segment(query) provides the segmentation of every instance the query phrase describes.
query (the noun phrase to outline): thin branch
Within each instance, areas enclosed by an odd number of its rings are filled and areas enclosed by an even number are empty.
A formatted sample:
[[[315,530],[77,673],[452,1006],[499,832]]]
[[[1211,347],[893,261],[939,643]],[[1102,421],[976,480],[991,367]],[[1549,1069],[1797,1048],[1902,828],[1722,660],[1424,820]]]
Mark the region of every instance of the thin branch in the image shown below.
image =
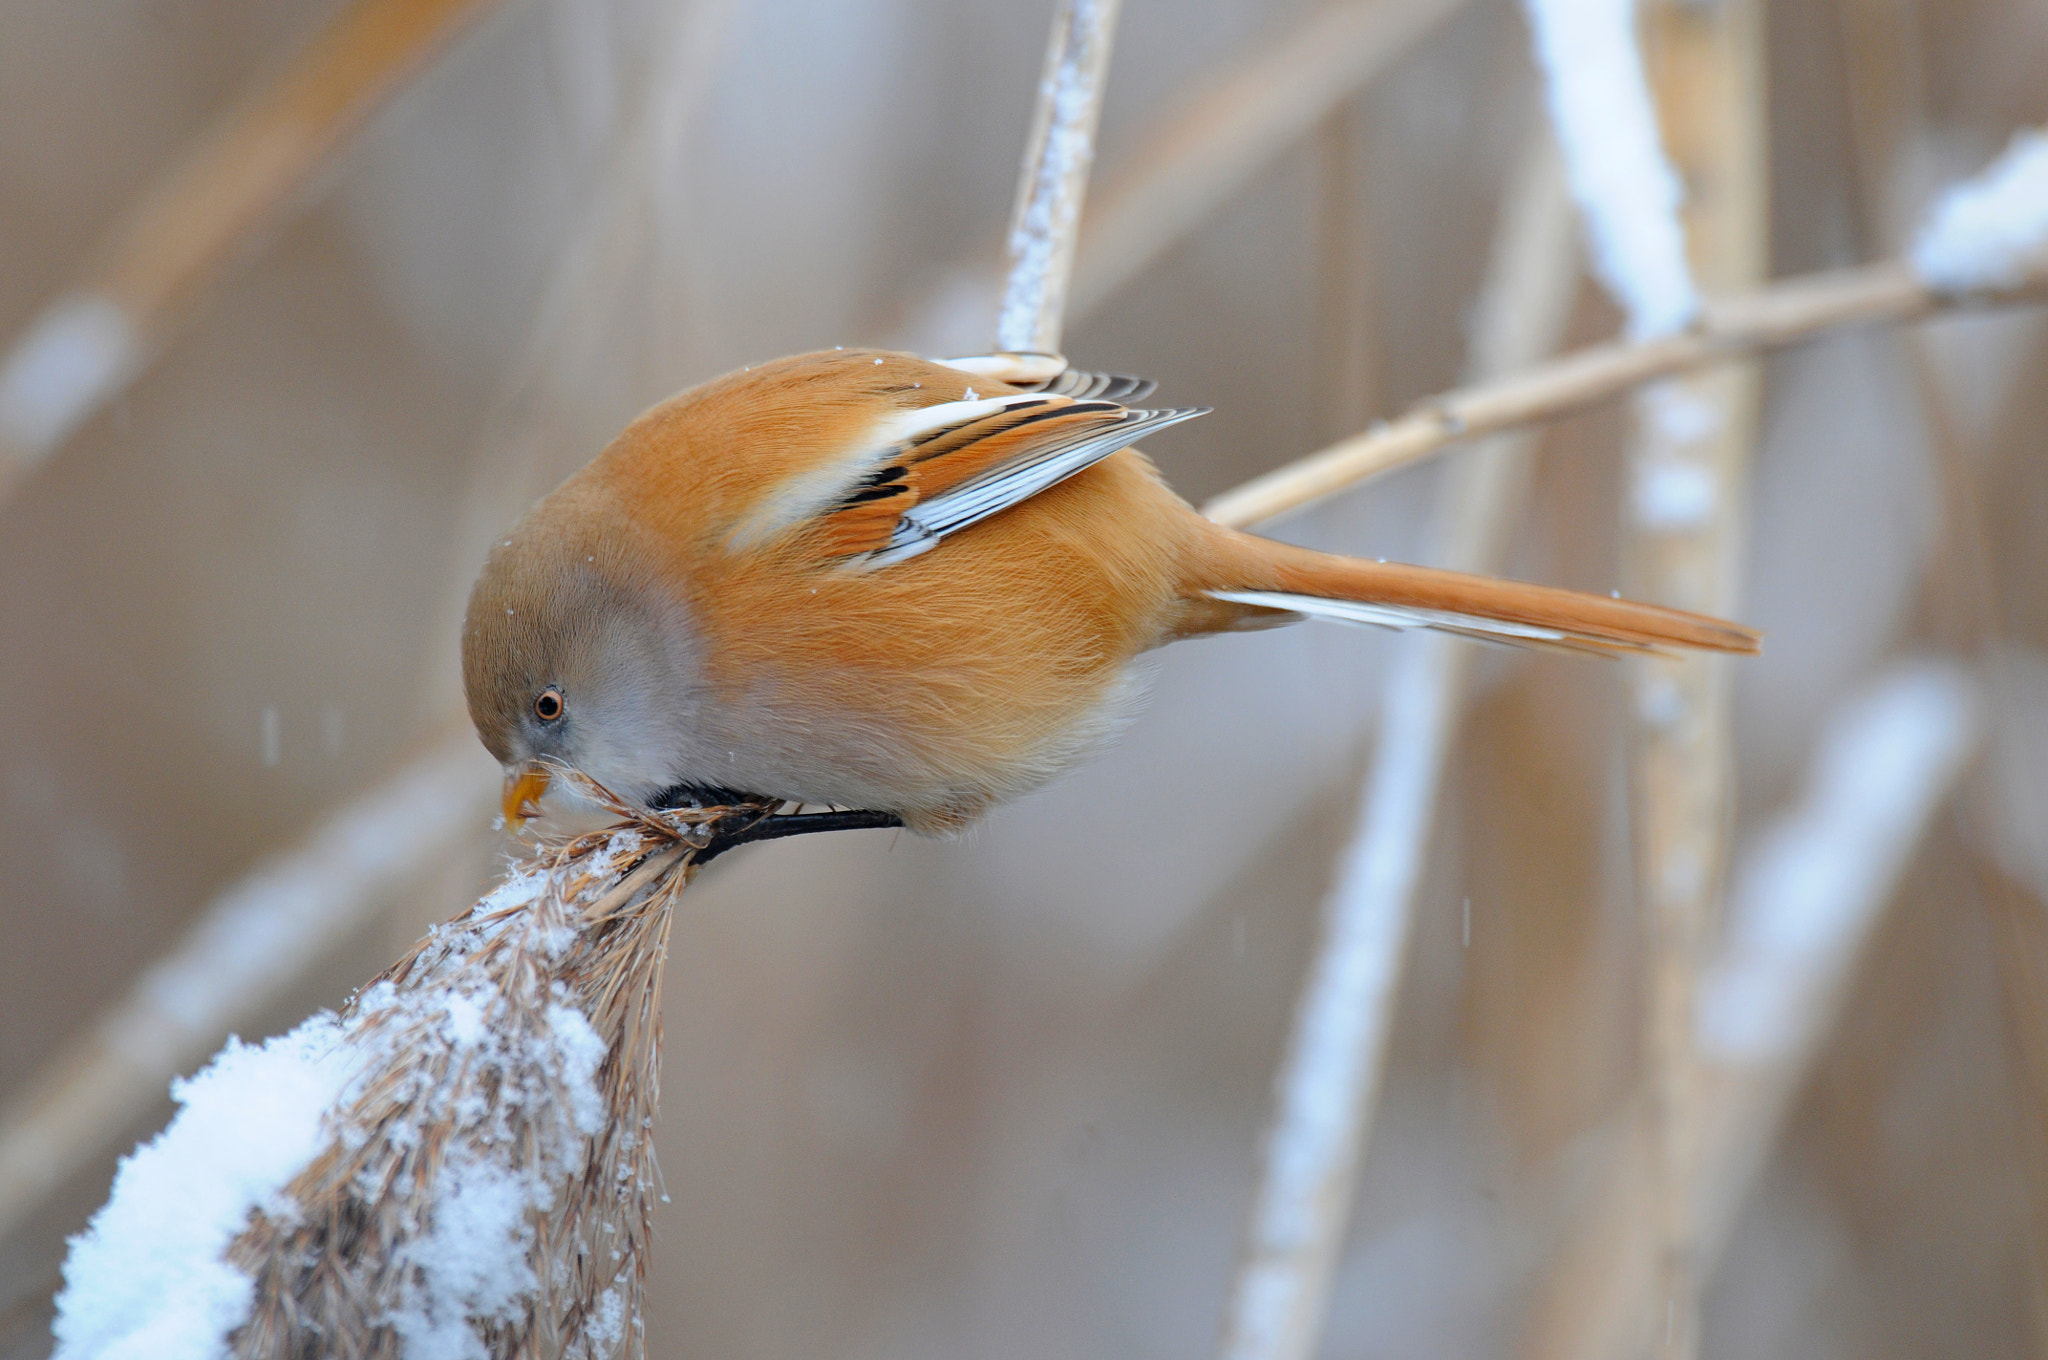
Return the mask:
[[[1791,278],[1751,293],[1706,304],[1700,325],[1682,334],[1644,342],[1603,344],[1428,399],[1410,413],[1261,476],[1207,502],[1203,512],[1218,522],[1242,528],[1312,504],[1353,485],[1432,456],[1453,443],[1530,424],[1548,422],[1601,403],[1659,378],[1811,340],[1825,333],[1853,326],[1911,321],[1963,307],[2016,305],[2048,301],[2048,274],[2038,273],[2017,289],[1969,295],[1940,294],[1921,283],[1903,262],[1888,262]]]
[[[1095,140],[1119,0],[1061,0],[1055,15],[1008,240],[1007,284],[996,322],[997,347],[1001,350],[1059,354],[1076,239],[1095,149]]]
[[[1282,1067],[1240,1266],[1229,1303],[1221,1354],[1228,1360],[1306,1360],[1318,1347],[1328,1287],[1349,1222],[1353,1187],[1368,1133],[1444,764],[1457,731],[1471,648],[1446,636],[1407,636],[1387,686],[1358,825],[1327,905],[1326,925],[1307,979]],[[1568,318],[1576,274],[1571,219],[1555,159],[1540,136],[1505,206],[1481,307],[1471,368],[1480,373],[1529,361],[1557,345]],[[1525,492],[1531,439],[1524,434],[1495,438],[1452,467],[1441,496],[1433,559],[1457,570],[1496,569],[1508,517]]]
[[[168,171],[137,199],[94,248],[77,279],[39,315],[0,363],[0,497],[142,371],[202,290],[304,198],[304,191],[373,113],[497,0],[356,0],[285,67],[252,89],[183,151]]]

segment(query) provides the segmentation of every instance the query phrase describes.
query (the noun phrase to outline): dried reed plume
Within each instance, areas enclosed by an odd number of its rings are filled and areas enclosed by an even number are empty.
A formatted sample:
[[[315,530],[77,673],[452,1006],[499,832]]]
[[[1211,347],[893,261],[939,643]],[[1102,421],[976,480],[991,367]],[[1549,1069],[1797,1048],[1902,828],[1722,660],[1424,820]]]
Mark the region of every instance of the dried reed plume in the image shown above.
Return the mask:
[[[658,1101],[661,979],[674,903],[714,838],[747,828],[776,809],[771,803],[653,812],[629,807],[567,771],[561,775],[620,820],[603,830],[548,842],[469,912],[435,930],[353,999],[336,1020],[315,1019],[337,1029],[338,1095],[320,1118],[318,1152],[248,1214],[225,1259],[255,1283],[252,1303],[227,1339],[234,1356],[397,1360],[401,1354],[598,1357],[644,1355],[640,1318],[653,1204],[660,1187],[651,1134]]]

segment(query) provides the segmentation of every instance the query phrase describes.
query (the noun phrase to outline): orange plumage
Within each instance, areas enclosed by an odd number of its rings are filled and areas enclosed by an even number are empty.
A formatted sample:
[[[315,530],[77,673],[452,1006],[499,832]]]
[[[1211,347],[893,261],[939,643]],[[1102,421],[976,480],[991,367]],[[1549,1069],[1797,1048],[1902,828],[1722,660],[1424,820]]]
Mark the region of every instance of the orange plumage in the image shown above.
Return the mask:
[[[1319,616],[1436,627],[1517,642],[1607,653],[1676,647],[1755,652],[1753,632],[1700,616],[1604,597],[1316,553],[1220,528],[1171,492],[1130,440],[1199,412],[1137,412],[1122,403],[1141,383],[1065,373],[1041,388],[998,381],[1003,359],[973,360],[974,372],[898,353],[846,350],[797,356],[719,378],[656,406],[527,515],[486,564],[464,627],[464,671],[471,711],[484,742],[514,775],[543,759],[566,762],[626,797],[650,801],[681,785],[888,811],[927,833],[954,829],[1070,765],[1114,725],[1136,656],[1169,640]],[[534,705],[552,692],[560,713],[544,720]],[[1021,358],[1007,373],[1036,377]]]

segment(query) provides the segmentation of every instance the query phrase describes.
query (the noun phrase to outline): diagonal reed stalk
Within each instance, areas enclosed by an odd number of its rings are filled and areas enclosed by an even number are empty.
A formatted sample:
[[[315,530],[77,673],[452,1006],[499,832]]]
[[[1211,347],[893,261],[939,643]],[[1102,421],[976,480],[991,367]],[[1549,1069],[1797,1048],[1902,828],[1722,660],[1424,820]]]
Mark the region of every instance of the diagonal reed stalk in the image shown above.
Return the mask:
[[[1206,502],[1203,512],[1220,523],[1241,527],[1268,521],[1482,435],[1547,422],[1599,405],[1661,378],[1806,342],[1840,329],[1914,321],[1964,307],[2034,304],[2048,298],[2048,273],[2038,272],[2017,288],[1978,295],[1950,295],[1924,284],[1903,261],[1793,276],[1746,293],[1706,302],[1699,323],[1682,334],[1646,341],[1601,343],[1424,400],[1407,414],[1248,481]]]
[[[372,115],[497,0],[354,0],[284,67],[252,87],[189,145],[162,176],[128,207],[89,254],[81,272],[0,359],[0,499],[140,373],[207,287],[306,197],[306,191]]]

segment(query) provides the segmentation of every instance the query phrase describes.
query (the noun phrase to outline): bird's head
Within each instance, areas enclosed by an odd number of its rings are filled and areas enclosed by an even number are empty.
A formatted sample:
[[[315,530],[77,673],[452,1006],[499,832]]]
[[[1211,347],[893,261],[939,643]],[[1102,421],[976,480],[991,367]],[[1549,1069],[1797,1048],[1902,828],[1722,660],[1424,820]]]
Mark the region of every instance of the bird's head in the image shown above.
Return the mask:
[[[644,802],[675,782],[674,769],[689,740],[698,701],[701,656],[684,604],[651,587],[621,543],[588,541],[530,517],[496,546],[471,595],[461,640],[464,684],[469,711],[483,744],[506,770],[505,815],[514,830],[536,813],[554,764],[576,769],[628,802]]]

